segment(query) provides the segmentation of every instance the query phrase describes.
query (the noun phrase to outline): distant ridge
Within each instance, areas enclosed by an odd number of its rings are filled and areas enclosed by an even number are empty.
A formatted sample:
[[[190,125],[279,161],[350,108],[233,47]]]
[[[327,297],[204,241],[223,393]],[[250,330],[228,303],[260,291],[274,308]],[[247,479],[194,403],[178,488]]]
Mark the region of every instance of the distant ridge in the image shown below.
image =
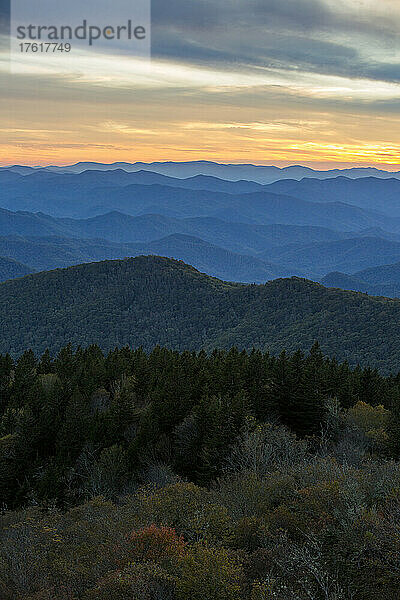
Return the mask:
[[[109,164],[92,162],[80,162],[72,165],[40,167],[52,172],[77,173],[92,169],[105,171],[109,170],[120,169],[130,172],[144,170],[179,178],[185,178],[200,175],[207,175],[233,181],[243,180],[252,181],[262,184],[266,184],[283,179],[295,179],[299,180],[305,177],[324,179],[340,176],[355,178],[370,176],[382,178],[400,178],[400,171],[390,172],[370,167],[357,167],[345,169],[315,170],[309,167],[298,165],[283,167],[247,164],[227,164],[199,160],[201,161],[173,162],[153,162],[149,163],[139,162],[132,163],[124,162],[118,162]],[[33,168],[12,165],[4,168],[14,171],[27,173]]]
[[[400,261],[400,242],[374,237],[360,236],[355,238],[301,245],[297,244],[272,250],[267,253],[262,252],[259,256],[262,260],[266,255],[272,261],[297,271],[301,268],[311,279],[320,278],[330,272],[335,271],[354,273],[370,267],[378,267]]]
[[[12,259],[6,257],[0,256],[0,282],[2,282],[10,279],[19,278],[31,273],[35,270],[25,265]]]
[[[301,225],[324,227],[340,231],[352,231],[377,227],[387,230],[400,229],[400,216],[396,219],[375,210],[368,210],[342,202],[340,194],[334,202],[314,202],[288,195],[274,193],[267,187],[255,192],[238,193],[232,188],[229,192],[201,189],[186,189],[169,185],[129,183],[130,174],[118,170],[114,172],[86,171],[80,174],[64,174],[54,175],[46,171],[40,171],[29,176],[20,176],[16,182],[1,184],[2,174],[0,170],[0,207],[11,211],[40,212],[54,217],[77,218],[86,218],[117,211],[134,216],[153,213],[175,218],[196,217],[212,217],[227,221],[261,225],[274,224]],[[239,184],[226,181],[224,185],[235,187]]]
[[[6,254],[16,261],[29,263],[33,267],[30,272],[34,270],[46,270],[104,260],[155,254],[183,260],[210,274],[229,281],[242,281],[259,283],[290,274],[290,270],[256,257],[232,252],[196,237],[177,233],[146,243],[117,243],[98,238],[86,239],[63,237],[52,235],[44,237],[12,235],[0,237],[0,254]],[[19,271],[15,276],[20,276]]]
[[[339,272],[328,273],[320,282],[327,287],[337,287],[348,290],[352,290],[364,292],[374,296],[400,297],[400,262],[397,263],[368,268],[357,272],[351,275]]]
[[[393,217],[400,216],[400,179],[399,174],[392,173],[391,177],[383,178],[376,176],[363,176],[354,180],[348,175],[323,180],[307,177],[298,182],[294,179],[277,181],[266,188],[271,192],[288,195],[314,202],[335,202],[341,197],[341,201],[365,209],[385,213]]]

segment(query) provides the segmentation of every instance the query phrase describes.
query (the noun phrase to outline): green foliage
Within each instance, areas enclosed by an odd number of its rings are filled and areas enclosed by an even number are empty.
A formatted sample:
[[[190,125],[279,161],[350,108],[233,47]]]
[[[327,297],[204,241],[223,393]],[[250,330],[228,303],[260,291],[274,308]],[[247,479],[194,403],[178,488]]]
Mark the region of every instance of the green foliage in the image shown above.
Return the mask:
[[[237,557],[226,549],[209,548],[207,545],[197,544],[188,550],[182,561],[177,586],[178,598],[185,600],[189,599],[196,600],[237,600],[241,592],[242,569]]]
[[[216,544],[225,544],[230,540],[232,533],[232,523],[226,508],[213,501],[213,496],[210,492],[191,483],[180,483],[167,486],[154,493],[145,492],[141,498],[140,510],[142,515],[146,516],[146,521],[172,527],[188,541],[207,541]]]
[[[395,461],[400,447],[399,376],[384,377],[377,372],[324,358],[317,344],[308,353],[283,353],[277,358],[260,351],[177,352],[158,347],[150,353],[118,347],[105,356],[98,346],[75,349],[71,345],[62,349],[54,360],[47,352],[39,359],[28,350],[15,362],[8,355],[0,356],[1,407],[0,412],[0,492],[3,511],[0,515],[0,597],[5,600],[306,600],[370,600],[397,597],[399,586],[400,465]]]
[[[18,356],[28,347],[41,354],[48,348],[53,355],[69,342],[75,347],[96,344],[106,351],[125,345],[151,350],[158,344],[181,351],[220,348],[259,349],[277,355],[284,349],[288,351],[307,350],[318,340],[324,353],[351,362],[353,367],[359,363],[377,368],[384,372],[395,372],[399,369],[400,349],[396,325],[400,312],[400,300],[375,298],[357,293],[325,288],[315,283],[298,278],[282,279],[269,282],[265,285],[247,285],[224,282],[201,273],[180,261],[154,256],[141,257],[119,261],[95,263],[31,275],[19,280],[8,281],[0,285],[0,351]],[[294,364],[287,374],[286,386],[308,402],[308,418],[311,423],[320,394],[319,381],[313,374],[319,358],[316,354],[310,361],[308,376],[298,378]],[[223,393],[229,393],[229,374],[240,375],[240,355],[231,357],[231,368],[222,375],[228,384]],[[268,380],[262,379],[261,398],[268,397]],[[300,431],[302,425],[301,416],[294,413]],[[96,355],[89,370],[96,368]],[[251,369],[257,371],[257,356]]]
[[[391,452],[396,456],[399,436],[395,425],[399,408],[399,378],[386,378],[368,369],[350,369],[348,365],[324,358],[315,344],[309,355],[283,353],[277,358],[259,351],[217,350],[208,355],[204,352],[176,352],[158,347],[147,355],[143,350],[115,349],[105,356],[97,346],[74,350],[69,344],[53,360],[47,351],[40,360],[29,350],[14,362],[9,355],[0,356],[0,385],[3,391],[0,407],[0,501],[9,506],[21,506],[30,501],[71,504],[100,495],[112,499],[143,483],[164,484],[178,481],[180,477],[202,485],[233,472],[245,477],[246,471],[263,478],[268,474],[306,460],[309,450],[324,431],[324,445],[337,444],[337,458],[353,462],[371,451],[383,456]],[[287,429],[272,426],[271,422],[286,424]]]

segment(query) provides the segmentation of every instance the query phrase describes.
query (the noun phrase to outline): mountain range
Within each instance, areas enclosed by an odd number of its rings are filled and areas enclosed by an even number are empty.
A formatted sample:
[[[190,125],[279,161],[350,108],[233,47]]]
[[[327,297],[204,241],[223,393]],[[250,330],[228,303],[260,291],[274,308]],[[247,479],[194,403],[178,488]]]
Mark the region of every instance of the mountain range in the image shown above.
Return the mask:
[[[303,276],[333,286],[392,296],[398,295],[400,281],[391,275],[400,259],[400,181],[397,173],[361,169],[319,172],[296,166],[282,169],[248,165],[219,165],[215,163],[197,161],[188,163],[120,163],[112,165],[85,163],[64,167],[35,168],[19,166],[0,169],[0,255],[3,259],[0,280],[21,276],[29,272],[72,266],[76,264],[144,255],[159,255],[184,260],[200,270],[223,280],[258,284],[278,277]],[[369,281],[362,271],[384,266],[383,281]]]
[[[279,194],[284,194],[301,199],[314,202],[335,202],[340,198],[342,202],[371,211],[375,211],[394,217],[400,217],[400,179],[394,177],[387,179],[380,179],[376,177],[367,177],[356,179],[341,176],[333,179],[322,180],[305,178],[300,181],[290,180],[282,180],[267,187],[269,191]]]
[[[19,262],[31,272],[99,260],[123,258],[140,254],[159,254],[184,260],[197,268],[225,280],[261,283],[275,277],[297,275],[322,280],[332,272],[354,276],[359,270],[400,262],[400,212],[398,208],[400,181],[394,177],[362,177],[366,171],[351,171],[352,177],[333,177],[330,170],[326,179],[317,179],[315,172],[302,180],[284,179],[268,185],[240,179],[244,166],[216,165],[212,168],[236,173],[234,182],[206,174],[214,163],[194,163],[169,163],[160,166],[165,172],[191,176],[182,178],[143,169],[144,163],[131,164],[132,172],[122,169],[119,163],[106,170],[107,165],[81,164],[75,167],[34,169],[27,167],[0,168],[0,240],[0,256]],[[13,263],[1,271],[2,280],[15,276]],[[294,167],[273,172],[299,175],[298,167]],[[348,284],[366,291],[372,288],[361,287],[359,279]],[[194,166],[206,172],[187,173]],[[263,172],[264,167],[252,167],[254,172]],[[311,174],[309,168],[301,172]]]
[[[148,165],[144,163],[104,165],[82,163],[70,167],[34,169],[27,167],[0,168],[0,282],[0,350],[16,355],[29,346],[40,352],[48,346],[53,353],[67,342],[85,345],[98,342],[104,349],[126,344],[150,349],[157,343],[181,350],[218,347],[260,348],[276,353],[286,350],[308,349],[317,338],[324,352],[355,363],[371,364],[387,372],[398,368],[400,348],[397,331],[400,301],[387,299],[400,295],[400,174],[365,170],[319,172],[301,167],[277,168],[195,162]]]
[[[249,181],[227,181],[202,175],[186,179],[178,179],[144,171],[128,173],[120,169],[109,171],[87,171],[80,173],[57,174],[42,170],[24,176],[4,168],[0,173],[0,207],[15,211],[42,212],[52,216],[82,218],[118,211],[133,215],[155,213],[177,218],[207,216],[219,217],[227,221],[263,224],[275,223],[318,226],[348,231],[367,227],[400,228],[400,213],[397,200],[400,192],[400,180],[394,178],[386,179],[369,178],[354,179],[341,177],[320,181],[307,178],[301,181],[285,180],[269,185],[262,185]]]
[[[87,238],[100,238],[119,243],[140,242],[149,242],[171,234],[180,233],[199,237],[211,243],[215,242],[232,251],[253,254],[278,246],[294,243],[332,241],[360,235],[370,235],[371,230],[344,233],[321,227],[273,224],[267,225],[227,222],[217,218],[207,217],[199,217],[179,219],[157,214],[145,214],[135,217],[115,211],[87,219],[56,218],[42,213],[31,213],[24,211],[14,212],[0,208],[0,236],[8,235],[37,236],[45,237],[54,235],[64,237]],[[376,230],[376,236],[393,239],[391,235],[382,230]],[[400,241],[400,235],[394,237]]]
[[[301,269],[308,277],[315,279],[321,278],[331,271],[355,272],[372,266],[376,267],[400,261],[400,242],[388,240],[376,237],[359,237],[328,242],[319,242],[305,245],[295,244],[277,248],[259,254],[263,260],[267,255],[270,260],[294,271]]]
[[[227,280],[247,282],[263,282],[286,275],[291,274],[291,270],[250,255],[241,255],[209,243],[199,238],[180,234],[175,234],[148,243],[132,244],[119,244],[99,239],[89,239],[67,238],[54,236],[48,237],[8,236],[0,237],[0,256],[6,256],[10,261],[8,270],[6,264],[0,274],[0,281],[20,276],[20,272],[15,272],[15,262],[27,263],[30,267],[23,265],[25,273],[60,268],[82,263],[143,255],[159,255],[184,260],[209,274]]]
[[[269,166],[246,164],[221,164],[210,161],[190,161],[186,162],[154,162],[150,163],[138,162],[134,163],[118,162],[110,164],[91,162],[81,162],[67,166],[49,166],[45,168],[37,168],[15,165],[3,168],[22,174],[28,174],[39,169],[55,173],[79,173],[90,170],[110,171],[122,169],[127,172],[134,172],[145,170],[177,178],[186,178],[198,175],[205,175],[235,181],[242,179],[263,184],[270,183],[282,179],[301,179],[305,177],[314,177],[320,179],[334,178],[340,176],[355,178],[372,176],[381,178],[400,177],[400,172],[390,172],[373,168],[362,168],[336,169],[323,171],[297,165],[280,168],[275,166]]]
[[[153,213],[174,218],[212,217],[226,221],[260,225],[275,224],[302,225],[323,227],[343,231],[358,231],[366,228],[379,227],[391,231],[400,231],[400,218],[396,219],[384,214],[341,202],[313,202],[285,195],[272,193],[268,191],[245,193],[232,193],[202,190],[192,190],[155,184],[151,185],[130,184],[125,186],[109,186],[87,187],[80,181],[74,181],[81,175],[69,176],[70,181],[63,186],[58,182],[58,178],[30,183],[31,176],[23,177],[16,184],[0,186],[0,206],[11,211],[41,212],[54,217],[66,217],[78,219],[98,216],[115,211],[134,216]]]
[[[0,208],[0,254],[27,265],[33,270],[44,270],[87,262],[147,254],[156,254],[181,259],[210,274],[226,280],[249,282],[264,282],[275,277],[294,275],[306,276],[318,280],[332,271],[352,272],[365,268],[400,261],[400,236],[376,229],[345,233],[312,226],[270,225],[253,225],[242,223],[230,223],[210,217],[176,219],[159,215],[145,215],[134,217],[116,212],[80,220],[56,218],[40,213],[12,212]],[[218,239],[218,245],[212,242]]]

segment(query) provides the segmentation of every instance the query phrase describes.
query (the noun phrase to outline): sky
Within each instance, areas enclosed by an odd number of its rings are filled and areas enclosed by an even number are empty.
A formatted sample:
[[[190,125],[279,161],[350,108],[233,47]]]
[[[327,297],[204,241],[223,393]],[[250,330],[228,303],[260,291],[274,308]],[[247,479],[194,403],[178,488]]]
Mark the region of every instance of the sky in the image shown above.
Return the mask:
[[[0,164],[69,164],[81,161],[115,162],[212,160],[217,162],[285,165],[300,164],[322,169],[353,166],[376,166],[389,170],[400,170],[400,0],[152,0],[152,56],[150,61],[115,48],[111,51],[103,44],[74,50],[57,62],[19,58],[11,74],[7,40],[3,37],[0,55]]]

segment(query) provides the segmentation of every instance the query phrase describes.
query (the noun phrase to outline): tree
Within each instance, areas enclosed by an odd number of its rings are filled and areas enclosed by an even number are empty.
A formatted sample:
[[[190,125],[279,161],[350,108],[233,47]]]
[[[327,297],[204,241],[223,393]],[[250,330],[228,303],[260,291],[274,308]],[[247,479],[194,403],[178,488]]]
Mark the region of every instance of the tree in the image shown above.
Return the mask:
[[[187,552],[181,561],[180,573],[176,584],[178,598],[196,600],[239,600],[241,593],[241,587],[243,574],[241,565],[235,554],[223,548],[219,549],[211,548],[203,544],[194,544]]]

